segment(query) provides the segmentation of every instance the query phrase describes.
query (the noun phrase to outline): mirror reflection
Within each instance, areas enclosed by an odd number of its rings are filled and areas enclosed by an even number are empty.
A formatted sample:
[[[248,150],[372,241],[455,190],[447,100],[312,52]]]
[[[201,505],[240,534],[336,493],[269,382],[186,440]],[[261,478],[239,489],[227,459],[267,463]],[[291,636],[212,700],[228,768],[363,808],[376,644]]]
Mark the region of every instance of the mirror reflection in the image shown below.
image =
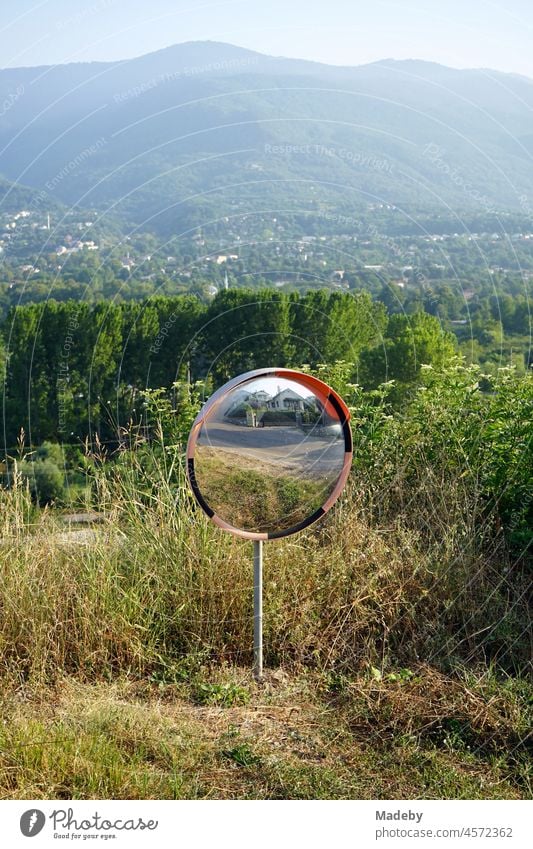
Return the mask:
[[[270,533],[285,530],[299,524],[322,507],[332,492],[342,471],[345,457],[345,445],[342,426],[337,413],[331,404],[311,393],[303,383],[273,376],[255,378],[227,393],[212,406],[203,422],[198,438],[195,455],[195,470],[197,483],[207,504],[226,522],[245,531]]]

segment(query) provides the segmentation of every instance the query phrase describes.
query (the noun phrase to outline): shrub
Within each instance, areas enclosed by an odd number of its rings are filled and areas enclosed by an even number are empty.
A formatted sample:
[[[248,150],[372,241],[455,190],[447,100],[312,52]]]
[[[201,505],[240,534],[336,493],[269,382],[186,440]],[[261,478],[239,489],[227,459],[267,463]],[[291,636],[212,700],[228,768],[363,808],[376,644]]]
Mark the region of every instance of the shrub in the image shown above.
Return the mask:
[[[29,481],[30,489],[33,497],[39,505],[45,505],[55,501],[61,500],[64,494],[64,477],[63,473],[53,461],[48,459],[32,461],[24,461],[20,464],[19,469],[24,479]]]

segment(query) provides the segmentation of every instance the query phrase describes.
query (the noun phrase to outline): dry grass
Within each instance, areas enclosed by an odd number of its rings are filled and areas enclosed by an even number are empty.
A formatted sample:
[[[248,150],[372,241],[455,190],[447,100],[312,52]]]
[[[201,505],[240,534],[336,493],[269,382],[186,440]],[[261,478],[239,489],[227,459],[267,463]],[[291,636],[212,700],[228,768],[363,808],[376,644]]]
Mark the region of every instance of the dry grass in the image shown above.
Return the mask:
[[[325,696],[322,678],[275,673],[262,687],[253,683],[248,671],[235,669],[210,672],[211,687],[231,686],[249,692],[248,704],[224,707],[197,705],[191,685],[156,685],[120,680],[110,684],[84,684],[72,679],[61,680],[55,688],[36,691],[21,690],[3,703],[0,763],[0,792],[3,798],[418,798],[521,798],[525,787],[509,773],[508,764],[495,759],[490,763],[465,749],[438,746],[399,736],[390,740],[377,733],[363,735],[352,727],[354,705],[334,708]]]
[[[0,548],[0,666],[2,673],[0,767],[0,792],[7,798],[516,798],[531,794],[530,742],[531,688],[525,678],[529,656],[527,594],[522,572],[510,563],[501,534],[488,521],[482,534],[475,526],[476,507],[463,479],[453,483],[430,470],[407,497],[400,470],[380,496],[369,480],[354,479],[332,513],[316,528],[266,546],[264,576],[265,661],[270,670],[286,670],[259,689],[242,669],[251,665],[252,623],[251,545],[214,529],[194,507],[180,471],[167,472],[171,457],[126,458],[117,476],[96,475],[95,506],[106,522],[83,545],[71,543],[51,511],[36,515],[25,491],[0,492],[3,538]]]
[[[497,688],[493,677],[488,676],[477,678],[473,676],[451,677],[423,664],[414,670],[401,669],[398,673],[389,673],[382,678],[377,669],[369,679],[348,684],[340,701],[352,716],[351,726],[354,731],[366,736],[378,727],[381,738],[393,739],[400,734],[427,740],[461,739],[463,744],[483,750],[488,749],[494,751],[525,750],[532,740],[533,704],[527,699],[516,698],[511,679]]]

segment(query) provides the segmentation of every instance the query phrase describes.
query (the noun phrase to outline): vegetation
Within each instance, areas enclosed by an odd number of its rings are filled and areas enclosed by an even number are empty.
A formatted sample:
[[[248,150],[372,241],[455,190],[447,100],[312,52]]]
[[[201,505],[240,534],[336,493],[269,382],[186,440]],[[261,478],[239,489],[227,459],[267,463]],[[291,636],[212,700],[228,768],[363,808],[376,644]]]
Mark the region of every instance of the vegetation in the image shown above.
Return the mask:
[[[523,736],[523,722],[527,720],[524,694],[489,677],[465,679],[460,685],[428,668],[419,668],[415,686],[376,681],[367,673],[339,694],[337,679],[319,673],[273,674],[261,688],[251,681],[249,672],[234,666],[198,672],[200,682],[208,676],[211,687],[247,693],[247,700],[233,703],[197,703],[195,691],[199,685],[166,683],[155,684],[128,679],[91,683],[62,679],[52,688],[4,696],[2,707],[0,782],[3,795],[12,798],[100,799],[104,798],[211,799],[453,798],[460,799],[517,799],[529,794],[531,777],[526,757],[514,748],[513,730]],[[413,727],[409,718],[415,710],[428,728]],[[382,721],[385,712],[398,713],[398,722]],[[477,724],[489,720],[484,730]]]
[[[3,794],[10,797],[307,798],[523,798],[531,795],[531,705],[529,616],[533,381],[505,369],[490,383],[477,370],[458,361],[443,368],[424,368],[400,403],[387,385],[366,391],[351,383],[353,364],[341,362],[318,370],[350,402],[356,448],[353,474],[343,498],[323,522],[297,536],[269,544],[265,564],[265,685],[251,682],[250,544],[216,530],[195,507],[184,479],[181,440],[199,397],[182,393],[177,410],[160,392],[150,399],[153,421],[148,431],[134,428],[115,457],[93,452],[85,461],[90,472],[92,505],[106,521],[82,540],[60,528],[57,510],[34,511],[29,490],[18,477],[2,493],[0,661],[3,673],[0,779]]]
[[[268,290],[230,290],[221,292],[207,307],[194,297],[157,298],[138,304],[79,304],[72,301],[30,305],[13,310],[5,323],[8,357],[5,387],[5,432],[8,449],[16,445],[22,427],[34,446],[45,440],[73,443],[98,434],[101,441],[120,443],[120,431],[131,421],[142,421],[145,387],[170,387],[174,381],[190,376],[194,380],[208,378],[217,385],[239,372],[270,364],[299,366],[346,359],[356,365],[360,354],[382,344],[388,321],[384,306],[365,294],[311,292],[302,297]],[[402,339],[393,343],[404,348],[424,345],[422,362],[441,364],[454,347],[434,317],[394,316],[390,324],[401,337],[401,327],[406,328]],[[405,378],[416,379],[419,364],[411,367]],[[370,379],[383,380],[376,366]]]
[[[335,476],[318,474],[316,478],[301,476],[298,469],[292,474],[283,474],[277,465],[245,457],[241,454],[203,446],[196,449],[195,460],[195,474],[200,489],[210,507],[220,516],[236,527],[258,532],[272,532],[293,527],[311,515],[323,505],[332,489]]]

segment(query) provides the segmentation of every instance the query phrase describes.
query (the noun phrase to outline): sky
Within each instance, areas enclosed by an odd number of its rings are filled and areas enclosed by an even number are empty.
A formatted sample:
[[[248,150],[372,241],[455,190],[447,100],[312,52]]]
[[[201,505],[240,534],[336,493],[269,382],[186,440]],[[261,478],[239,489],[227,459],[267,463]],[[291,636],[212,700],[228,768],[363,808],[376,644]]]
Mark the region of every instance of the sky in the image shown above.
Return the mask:
[[[462,68],[481,67],[522,74],[533,78],[533,3],[529,0],[262,0],[217,0],[77,0],[4,0],[0,28],[0,67],[30,66],[78,61],[107,61],[134,57],[177,43],[194,40],[223,41],[272,55],[281,55],[341,65],[358,65],[386,58],[427,60]]]

